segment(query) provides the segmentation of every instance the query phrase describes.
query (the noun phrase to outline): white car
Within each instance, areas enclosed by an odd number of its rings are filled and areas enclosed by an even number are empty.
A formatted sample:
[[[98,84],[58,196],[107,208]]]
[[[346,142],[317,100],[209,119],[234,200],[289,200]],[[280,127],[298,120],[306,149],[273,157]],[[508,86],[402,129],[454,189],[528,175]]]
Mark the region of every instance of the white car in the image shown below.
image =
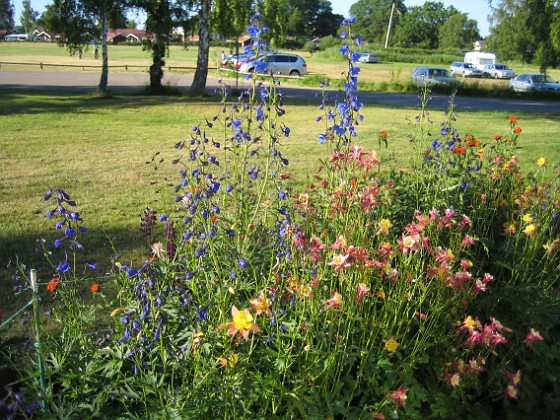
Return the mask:
[[[450,66],[450,72],[453,76],[472,77],[482,77],[484,73],[480,69],[476,68],[473,64],[464,62],[453,62]]]
[[[498,79],[510,79],[516,76],[515,72],[508,67],[507,65],[503,64],[489,64],[485,66],[483,71],[486,77],[492,77]]]
[[[277,74],[295,77],[303,76],[307,74],[307,65],[304,59],[300,56],[295,54],[281,53],[276,53],[272,54],[268,54],[255,60],[250,60],[242,63],[239,69],[242,72],[252,73],[253,71],[262,72],[268,70]]]
[[[358,60],[358,62],[363,63],[377,63],[378,61],[378,59],[377,54],[371,53],[362,53]]]

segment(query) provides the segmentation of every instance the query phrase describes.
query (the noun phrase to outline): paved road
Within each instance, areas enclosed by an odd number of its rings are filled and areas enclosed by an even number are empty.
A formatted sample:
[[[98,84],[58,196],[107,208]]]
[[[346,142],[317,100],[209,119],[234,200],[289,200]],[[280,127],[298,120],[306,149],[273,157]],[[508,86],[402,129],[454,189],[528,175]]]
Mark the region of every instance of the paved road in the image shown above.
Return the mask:
[[[90,91],[95,91],[99,81],[100,74],[96,72],[66,72],[44,71],[13,71],[0,69],[0,89],[11,88],[25,88]],[[487,98],[457,97],[455,101],[455,110],[484,110],[516,112],[560,113],[560,101],[542,101],[520,98],[511,100]],[[110,73],[109,78],[109,89],[115,92],[137,92],[149,84],[149,78],[147,73],[130,72]],[[400,107],[416,107],[418,103],[417,95],[370,92],[358,92],[359,98],[366,104],[376,104]],[[296,87],[282,87],[288,99],[295,98],[318,103],[316,96],[319,91],[315,89]],[[192,83],[192,75],[176,74],[167,72],[162,83],[187,91]],[[429,106],[433,108],[447,108],[449,97],[435,95],[432,99]],[[207,90],[212,91],[218,86],[218,79],[210,74],[207,83]],[[250,85],[241,77],[238,82],[240,87]],[[231,79],[226,82],[235,86],[235,80]]]

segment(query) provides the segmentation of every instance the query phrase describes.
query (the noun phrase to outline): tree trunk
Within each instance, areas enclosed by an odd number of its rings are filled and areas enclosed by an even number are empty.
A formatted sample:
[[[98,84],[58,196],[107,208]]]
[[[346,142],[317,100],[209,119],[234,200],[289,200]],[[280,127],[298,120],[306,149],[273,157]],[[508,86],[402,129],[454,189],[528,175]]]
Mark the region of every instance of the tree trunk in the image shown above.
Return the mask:
[[[162,93],[163,89],[162,81],[164,73],[163,71],[163,67],[165,64],[163,58],[165,55],[165,44],[161,42],[159,34],[156,34],[156,39],[154,44],[152,48],[153,59],[153,63],[150,67],[149,71],[150,77],[150,89],[152,94],[158,94]]]
[[[205,93],[208,71],[209,54],[210,44],[210,20],[211,0],[203,0],[199,14],[199,41],[197,65],[191,88],[191,92],[196,93]]]
[[[102,20],[102,35],[101,39],[102,47],[102,71],[100,81],[98,87],[98,92],[104,93],[107,89],[108,83],[108,71],[109,73],[108,64],[107,36],[107,17],[106,10],[104,10]]]

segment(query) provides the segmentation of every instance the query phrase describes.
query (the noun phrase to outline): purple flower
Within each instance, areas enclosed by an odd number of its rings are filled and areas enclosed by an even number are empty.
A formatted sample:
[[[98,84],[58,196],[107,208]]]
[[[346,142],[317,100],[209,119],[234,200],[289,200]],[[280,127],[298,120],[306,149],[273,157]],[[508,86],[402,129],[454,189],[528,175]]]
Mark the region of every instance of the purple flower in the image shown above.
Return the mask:
[[[239,259],[238,260],[238,265],[242,268],[246,268],[248,265],[247,261],[245,259],[241,258]]]
[[[68,227],[68,228],[64,230],[64,235],[67,237],[72,237],[76,235],[76,232],[74,228]]]
[[[60,263],[57,267],[57,270],[63,274],[69,271],[70,269],[71,268],[69,263],[65,261],[65,262]]]

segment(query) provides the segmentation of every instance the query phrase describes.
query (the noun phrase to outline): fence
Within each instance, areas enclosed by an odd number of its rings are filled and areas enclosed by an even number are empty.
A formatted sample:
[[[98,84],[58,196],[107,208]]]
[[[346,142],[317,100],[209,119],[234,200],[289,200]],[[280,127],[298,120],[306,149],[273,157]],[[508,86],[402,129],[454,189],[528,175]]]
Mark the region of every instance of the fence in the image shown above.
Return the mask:
[[[32,314],[33,320],[32,324],[34,343],[33,343],[37,356],[37,362],[40,385],[40,404],[43,414],[46,414],[46,374],[43,355],[43,346],[45,343],[42,338],[41,327],[41,318],[39,288],[41,286],[48,286],[51,282],[37,282],[37,273],[35,269],[31,269],[28,278],[30,286],[19,291],[18,295],[27,291],[31,291],[31,297],[29,301],[22,306],[11,315],[4,320],[0,319],[0,331],[7,326],[30,307],[32,307]],[[80,279],[65,281],[66,283],[77,282],[96,282],[109,279],[112,276],[105,276],[101,277]],[[95,334],[108,331],[104,330],[90,333],[88,334]]]
[[[3,66],[29,66],[38,67],[43,70],[49,67],[58,68],[72,68],[86,70],[102,70],[102,65],[79,65],[65,64],[45,63],[41,62],[37,63],[19,62],[12,62],[0,61],[0,69]],[[150,66],[148,65],[131,65],[126,64],[122,65],[108,65],[109,70],[114,69],[123,69],[126,71],[133,69],[137,69],[148,70]],[[178,70],[176,71],[192,70],[192,71],[196,70],[196,66],[166,66],[165,68],[169,71]],[[208,70],[226,70],[216,67],[208,66]]]

